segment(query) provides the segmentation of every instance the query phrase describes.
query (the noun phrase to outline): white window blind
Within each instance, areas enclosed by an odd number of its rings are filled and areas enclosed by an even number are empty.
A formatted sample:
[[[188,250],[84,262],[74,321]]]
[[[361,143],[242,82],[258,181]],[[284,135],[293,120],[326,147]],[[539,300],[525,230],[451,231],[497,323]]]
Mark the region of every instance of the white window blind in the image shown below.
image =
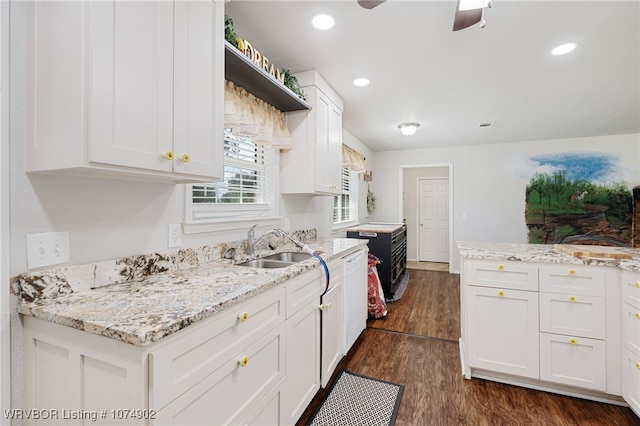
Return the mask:
[[[245,138],[233,135],[229,132],[225,132],[224,149],[224,177],[221,182],[205,184],[191,184],[191,217],[192,221],[230,217],[236,218],[254,216],[267,215],[270,208],[269,168],[274,150],[253,142],[250,138]]]
[[[333,224],[341,224],[349,222],[356,221],[357,217],[357,212],[356,208],[357,204],[357,175],[346,168],[342,168],[341,190],[341,194],[334,197]]]

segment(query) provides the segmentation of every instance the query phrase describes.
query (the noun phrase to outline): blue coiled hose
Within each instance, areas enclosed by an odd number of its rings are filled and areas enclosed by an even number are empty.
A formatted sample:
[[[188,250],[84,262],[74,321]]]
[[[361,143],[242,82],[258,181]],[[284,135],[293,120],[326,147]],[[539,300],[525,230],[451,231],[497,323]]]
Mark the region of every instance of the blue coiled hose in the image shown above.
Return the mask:
[[[324,269],[326,277],[326,282],[325,289],[322,295],[326,294],[329,288],[330,279],[330,275],[328,267],[326,263],[322,257],[316,252],[314,252],[313,255],[320,262]]]

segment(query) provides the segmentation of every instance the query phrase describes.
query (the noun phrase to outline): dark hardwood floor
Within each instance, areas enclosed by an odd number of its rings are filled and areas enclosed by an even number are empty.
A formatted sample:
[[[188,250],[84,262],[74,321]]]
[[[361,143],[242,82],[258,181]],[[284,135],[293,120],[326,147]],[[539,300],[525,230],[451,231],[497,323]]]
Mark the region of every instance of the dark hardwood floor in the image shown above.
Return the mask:
[[[339,366],[359,374],[405,385],[396,425],[640,425],[640,421],[629,408],[579,399],[478,379],[467,380],[462,377],[458,345],[459,331],[459,276],[444,272],[409,270],[410,278],[408,288],[400,301],[388,304],[387,318],[368,321],[367,328]],[[324,393],[321,389],[297,424],[305,425],[320,402]]]

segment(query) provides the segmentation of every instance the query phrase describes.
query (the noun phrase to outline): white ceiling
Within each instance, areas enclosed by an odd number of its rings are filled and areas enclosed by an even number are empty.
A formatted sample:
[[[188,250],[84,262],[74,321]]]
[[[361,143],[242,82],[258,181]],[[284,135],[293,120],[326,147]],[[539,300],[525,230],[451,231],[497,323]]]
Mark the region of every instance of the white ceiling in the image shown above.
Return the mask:
[[[493,8],[485,10],[486,29],[476,25],[457,32],[451,31],[457,1],[413,1],[389,0],[371,11],[361,8],[355,0],[323,1],[255,1],[233,0],[226,4],[226,12],[233,20],[237,36],[247,40],[279,68],[287,68],[294,72],[316,69],[342,97],[345,107],[342,126],[374,151],[522,141],[618,134],[640,133],[640,1],[534,1],[494,0]],[[333,29],[322,32],[311,27],[310,20],[318,13],[331,14],[336,22]],[[422,124],[416,135],[408,137],[400,134],[397,125],[408,120]],[[568,55],[552,56],[551,48],[566,42],[577,42],[577,49]],[[372,84],[363,88],[355,87],[351,82],[358,77],[368,77]],[[496,121],[494,127],[479,129],[478,123]]]

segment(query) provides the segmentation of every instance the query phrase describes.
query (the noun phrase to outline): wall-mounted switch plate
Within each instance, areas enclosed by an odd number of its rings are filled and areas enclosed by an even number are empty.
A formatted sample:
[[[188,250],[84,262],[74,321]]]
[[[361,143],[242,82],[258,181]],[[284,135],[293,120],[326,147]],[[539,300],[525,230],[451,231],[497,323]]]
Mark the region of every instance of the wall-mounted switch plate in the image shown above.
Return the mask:
[[[26,236],[27,244],[27,268],[31,269],[63,263],[69,262],[69,236],[68,232],[48,232],[50,233],[32,234]]]
[[[182,232],[180,224],[173,224],[169,225],[168,236],[168,248],[180,247],[182,243],[181,242],[181,238]]]

